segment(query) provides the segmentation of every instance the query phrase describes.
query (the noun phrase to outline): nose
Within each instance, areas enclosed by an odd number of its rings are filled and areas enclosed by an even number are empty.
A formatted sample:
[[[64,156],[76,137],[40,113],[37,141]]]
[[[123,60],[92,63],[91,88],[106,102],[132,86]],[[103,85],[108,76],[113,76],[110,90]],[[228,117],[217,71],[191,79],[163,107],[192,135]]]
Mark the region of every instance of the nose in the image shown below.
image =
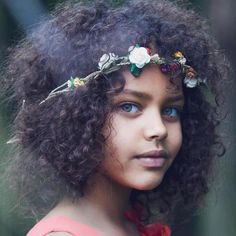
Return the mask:
[[[160,112],[154,111],[156,112],[149,112],[149,113],[146,117],[144,129],[143,133],[146,140],[151,141],[156,139],[157,140],[161,140],[165,139],[168,135],[167,129],[162,119]]]

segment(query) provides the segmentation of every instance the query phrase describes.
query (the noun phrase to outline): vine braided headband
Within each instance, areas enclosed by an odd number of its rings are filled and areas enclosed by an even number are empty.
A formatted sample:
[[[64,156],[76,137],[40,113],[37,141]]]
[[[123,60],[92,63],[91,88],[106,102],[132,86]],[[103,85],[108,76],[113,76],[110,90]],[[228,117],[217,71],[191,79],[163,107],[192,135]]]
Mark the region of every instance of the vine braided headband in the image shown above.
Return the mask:
[[[183,81],[186,87],[193,88],[201,84],[206,84],[206,80],[201,80],[203,79],[197,77],[196,71],[190,66],[186,64],[186,59],[180,51],[174,53],[174,57],[172,61],[168,61],[164,58],[162,58],[156,53],[152,55],[150,48],[141,47],[138,45],[129,48],[128,55],[121,57],[118,56],[113,53],[105,54],[101,57],[98,66],[98,70],[90,74],[83,78],[75,77],[76,78],[71,77],[68,81],[56,88],[49,93],[48,97],[43,100],[40,104],[57,95],[63,93],[68,92],[72,90],[77,87],[82,86],[91,79],[95,79],[102,74],[109,74],[120,69],[123,65],[130,65],[130,72],[136,77],[138,77],[142,71],[143,67],[149,64],[156,64],[160,65],[160,69],[162,73],[173,75],[180,73],[182,73],[185,75]]]

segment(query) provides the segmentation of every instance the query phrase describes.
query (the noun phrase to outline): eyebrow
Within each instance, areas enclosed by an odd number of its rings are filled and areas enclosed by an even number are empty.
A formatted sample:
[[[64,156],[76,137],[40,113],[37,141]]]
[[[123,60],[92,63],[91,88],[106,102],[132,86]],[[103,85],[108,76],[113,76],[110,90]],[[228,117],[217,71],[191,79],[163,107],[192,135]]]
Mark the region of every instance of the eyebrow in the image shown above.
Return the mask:
[[[184,103],[184,96],[181,94],[177,95],[176,95],[168,97],[167,100],[169,102],[183,101]]]
[[[120,94],[120,95],[125,94],[132,95],[138,98],[139,98],[149,101],[152,99],[152,96],[146,93],[137,91],[135,90],[128,89],[124,89]],[[184,101],[184,96],[182,94],[178,94],[176,95],[175,95],[167,97],[167,102],[173,102],[180,101]]]
[[[124,89],[120,94],[125,94],[132,95],[136,97],[141,98],[145,100],[151,100],[152,98],[152,96],[146,93],[137,91],[135,90],[128,89]]]

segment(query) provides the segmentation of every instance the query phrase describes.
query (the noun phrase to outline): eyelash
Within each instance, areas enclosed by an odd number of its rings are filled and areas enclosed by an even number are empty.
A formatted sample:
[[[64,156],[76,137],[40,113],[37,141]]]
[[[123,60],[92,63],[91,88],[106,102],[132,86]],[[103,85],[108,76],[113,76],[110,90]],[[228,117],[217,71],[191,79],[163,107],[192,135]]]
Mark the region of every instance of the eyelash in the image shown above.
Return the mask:
[[[166,115],[172,119],[179,118],[180,118],[182,114],[182,108],[176,107],[167,107],[164,109],[172,109],[172,111],[175,110],[175,114],[177,115],[172,116],[170,115]]]
[[[138,110],[140,106],[139,105],[134,103],[126,102],[127,103],[123,103],[118,106],[125,112],[131,113],[129,112],[124,110],[123,107],[129,105],[129,106],[133,106],[137,107]]]
[[[134,103],[130,102],[126,102],[121,104],[120,105],[119,103],[118,108],[122,110],[122,112],[133,114],[135,114],[139,113],[141,109],[139,104]],[[182,113],[182,107],[178,106],[180,107],[174,106],[168,106],[170,107],[165,107],[164,110],[171,109],[172,113],[174,109],[175,110],[175,114],[177,114],[173,116],[169,115],[165,115],[171,118],[172,119],[180,118]],[[128,111],[126,111],[122,108],[125,106],[128,106],[126,105],[132,106],[137,108],[136,111],[132,112]]]

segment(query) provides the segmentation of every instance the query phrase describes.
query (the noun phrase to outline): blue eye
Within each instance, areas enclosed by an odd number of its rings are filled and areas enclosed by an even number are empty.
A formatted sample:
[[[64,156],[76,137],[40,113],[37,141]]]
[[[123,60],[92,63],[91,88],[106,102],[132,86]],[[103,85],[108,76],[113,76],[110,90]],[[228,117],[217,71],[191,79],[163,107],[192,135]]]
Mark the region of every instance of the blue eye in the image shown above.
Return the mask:
[[[139,112],[138,111],[138,106],[134,104],[130,103],[125,103],[121,105],[120,104],[121,109],[126,112],[133,113]]]
[[[169,107],[165,108],[163,111],[163,115],[168,116],[172,118],[176,118],[180,117],[181,113],[181,110],[177,108]]]

